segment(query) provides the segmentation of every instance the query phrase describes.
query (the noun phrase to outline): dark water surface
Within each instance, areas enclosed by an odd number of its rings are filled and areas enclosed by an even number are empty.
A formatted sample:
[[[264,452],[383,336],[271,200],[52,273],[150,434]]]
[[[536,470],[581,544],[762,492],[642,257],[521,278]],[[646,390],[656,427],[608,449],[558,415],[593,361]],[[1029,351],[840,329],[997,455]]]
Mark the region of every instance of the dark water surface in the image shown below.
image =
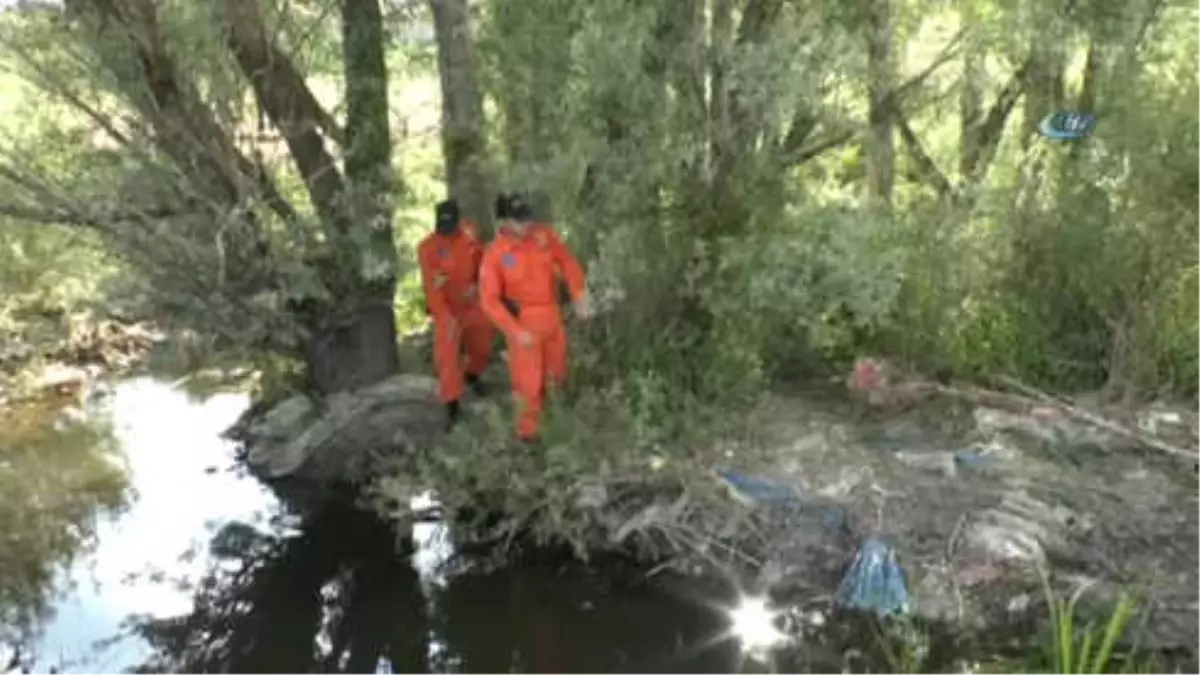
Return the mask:
[[[290,517],[263,486],[236,471],[233,446],[218,436],[248,404],[243,394],[220,394],[200,400],[169,384],[144,378],[119,383],[103,407],[127,463],[134,498],[130,508],[100,524],[97,549],[72,567],[67,579],[76,585],[63,594],[37,645],[32,668],[37,672],[117,672],[133,670],[184,672],[373,672],[381,657],[388,658],[396,672],[716,672],[762,669],[744,657],[730,613],[714,606],[715,599],[692,587],[671,588],[627,571],[551,560],[493,569],[468,566],[450,574],[445,563],[452,553],[445,527],[435,523],[418,524],[411,539],[400,539],[371,516],[343,507],[302,522]]]

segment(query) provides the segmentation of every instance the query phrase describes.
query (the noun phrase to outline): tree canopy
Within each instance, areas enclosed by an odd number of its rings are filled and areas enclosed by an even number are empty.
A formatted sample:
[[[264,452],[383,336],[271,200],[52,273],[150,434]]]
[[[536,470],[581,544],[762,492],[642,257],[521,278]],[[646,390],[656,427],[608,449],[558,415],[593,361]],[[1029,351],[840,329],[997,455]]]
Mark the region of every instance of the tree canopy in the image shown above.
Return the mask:
[[[491,191],[503,185],[531,190],[591,265],[592,292],[607,312],[596,362],[619,374],[686,355],[684,382],[707,378],[721,391],[755,373],[776,376],[802,353],[825,358],[866,348],[891,352],[927,368],[1008,370],[1064,388],[1195,389],[1194,130],[1191,6],[1159,0],[1126,3],[982,1],[947,6],[894,0],[801,4],[778,0],[657,2],[530,0],[503,3],[231,2],[201,6],[158,0],[74,0],[65,4],[22,2],[5,12],[0,38],[13,90],[0,170],[9,238],[66,226],[91,236],[126,265],[122,281],[159,318],[238,347],[274,350],[304,359],[318,388],[334,389],[394,371],[378,319],[366,319],[410,269],[406,209],[428,207],[433,196],[404,186],[440,178],[486,223]],[[1043,116],[1061,109],[1092,110],[1100,119],[1094,137],[1078,143],[1049,142],[1033,130]],[[429,165],[430,129],[408,129],[434,101],[406,94],[429,84],[433,68],[440,74],[442,171]],[[357,354],[328,352],[365,322]],[[647,330],[671,337],[647,342]]]

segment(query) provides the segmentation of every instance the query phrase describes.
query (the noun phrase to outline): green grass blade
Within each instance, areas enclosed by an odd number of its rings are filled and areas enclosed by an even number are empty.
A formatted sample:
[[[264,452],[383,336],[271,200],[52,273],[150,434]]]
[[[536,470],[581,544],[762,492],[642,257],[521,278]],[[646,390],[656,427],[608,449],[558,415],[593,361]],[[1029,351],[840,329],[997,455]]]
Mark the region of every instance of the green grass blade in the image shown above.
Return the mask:
[[[1079,665],[1076,661],[1074,651],[1074,623],[1075,605],[1078,595],[1059,609],[1059,649],[1061,653],[1062,669],[1059,673],[1074,673],[1080,670]]]
[[[1096,631],[1094,622],[1089,622],[1083,632],[1083,640],[1076,656],[1077,665],[1081,667],[1077,669],[1079,673],[1086,672],[1086,668],[1089,662],[1095,640]]]
[[[1103,673],[1109,665],[1113,651],[1117,642],[1123,634],[1128,623],[1134,612],[1136,605],[1136,601],[1126,593],[1122,593],[1108,623],[1103,641],[1097,654],[1091,665],[1089,672],[1094,673]]]

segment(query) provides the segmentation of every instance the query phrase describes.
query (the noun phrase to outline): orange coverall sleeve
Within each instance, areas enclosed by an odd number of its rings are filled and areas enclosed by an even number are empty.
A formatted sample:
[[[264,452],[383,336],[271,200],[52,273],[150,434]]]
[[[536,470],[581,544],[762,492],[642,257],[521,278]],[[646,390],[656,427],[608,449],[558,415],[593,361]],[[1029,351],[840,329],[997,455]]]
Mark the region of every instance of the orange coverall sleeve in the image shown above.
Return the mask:
[[[504,292],[500,261],[502,253],[494,244],[484,252],[480,270],[480,307],[485,316],[505,335],[511,337],[522,329],[516,319],[507,308],[503,302]]]
[[[450,307],[443,290],[439,285],[437,267],[434,247],[427,241],[421,244],[418,249],[418,259],[426,302],[430,312],[436,320],[450,315]]]
[[[554,258],[568,288],[572,300],[578,300],[584,295],[585,279],[585,274],[583,269],[576,258],[552,229],[546,228],[549,249]]]
[[[475,273],[474,277],[478,283],[478,280],[484,250],[484,246],[479,236],[477,224],[472,220],[466,219],[461,224],[464,234],[468,237],[472,244],[471,251],[471,262]]]

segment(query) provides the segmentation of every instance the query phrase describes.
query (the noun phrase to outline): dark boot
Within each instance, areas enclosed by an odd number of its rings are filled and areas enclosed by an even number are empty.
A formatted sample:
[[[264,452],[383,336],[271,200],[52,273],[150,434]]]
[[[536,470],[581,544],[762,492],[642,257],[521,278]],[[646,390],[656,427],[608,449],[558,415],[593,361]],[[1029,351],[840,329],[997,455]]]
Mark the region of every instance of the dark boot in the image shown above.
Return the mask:
[[[454,400],[446,403],[445,405],[447,414],[446,429],[448,432],[458,422],[460,415],[460,404],[458,400]]]
[[[487,395],[487,388],[480,378],[479,374],[466,374],[465,379],[466,383],[476,395],[482,397]]]
[[[540,437],[536,436],[528,438],[517,436],[515,440],[519,447],[527,449],[539,449],[541,446],[541,441]]]

